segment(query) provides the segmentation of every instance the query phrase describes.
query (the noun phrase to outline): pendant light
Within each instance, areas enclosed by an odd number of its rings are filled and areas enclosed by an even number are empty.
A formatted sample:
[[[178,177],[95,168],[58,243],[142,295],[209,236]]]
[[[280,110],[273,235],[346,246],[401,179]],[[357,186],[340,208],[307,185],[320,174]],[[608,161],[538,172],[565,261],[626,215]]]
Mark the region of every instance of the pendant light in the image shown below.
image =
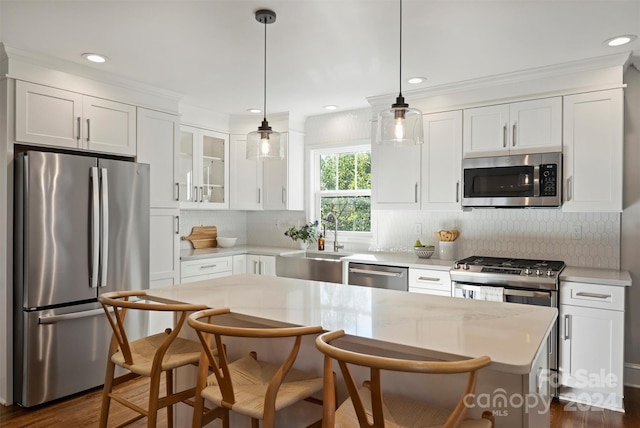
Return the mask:
[[[402,0],[400,0],[400,59],[399,63],[400,73],[400,91],[395,103],[388,109],[381,111],[378,116],[376,142],[380,144],[400,146],[407,146],[411,145],[422,144],[424,140],[423,133],[423,122],[422,113],[420,110],[412,108],[406,103],[401,91],[402,91]]]
[[[266,81],[267,44],[266,31],[267,24],[275,23],[276,19],[276,13],[270,10],[258,10],[255,14],[255,19],[264,25],[264,96],[263,121],[256,131],[250,132],[247,136],[246,159],[260,159],[269,158],[284,159],[284,149],[280,139],[281,133],[272,130],[266,118],[266,90],[267,86]]]

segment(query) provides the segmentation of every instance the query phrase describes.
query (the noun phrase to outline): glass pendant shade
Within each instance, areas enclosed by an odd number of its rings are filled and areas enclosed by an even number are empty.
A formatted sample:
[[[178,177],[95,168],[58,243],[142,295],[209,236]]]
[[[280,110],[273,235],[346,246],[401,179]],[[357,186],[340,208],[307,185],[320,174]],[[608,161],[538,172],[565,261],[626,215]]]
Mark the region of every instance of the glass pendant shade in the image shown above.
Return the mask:
[[[246,153],[246,159],[264,159],[266,158],[279,159],[284,159],[284,148],[282,143],[281,145],[281,133],[272,130],[267,121],[263,120],[262,124],[257,130],[247,134]]]
[[[398,146],[407,146],[420,144],[424,143],[422,111],[409,107],[404,101],[404,99],[400,96],[395,104],[389,109],[381,111],[378,116],[376,140],[378,144]]]

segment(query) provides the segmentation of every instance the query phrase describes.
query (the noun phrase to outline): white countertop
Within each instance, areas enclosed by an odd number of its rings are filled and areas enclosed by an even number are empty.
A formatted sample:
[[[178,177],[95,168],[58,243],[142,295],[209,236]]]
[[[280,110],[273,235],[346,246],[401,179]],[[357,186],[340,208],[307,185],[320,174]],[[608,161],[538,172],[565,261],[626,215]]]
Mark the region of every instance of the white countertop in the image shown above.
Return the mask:
[[[237,255],[248,254],[265,255],[269,255],[273,256],[295,254],[304,252],[304,250],[293,248],[258,246],[235,246],[228,248],[217,247],[215,248],[191,249],[181,250],[181,261],[190,260]]]
[[[404,351],[446,360],[461,357],[491,356],[493,370],[517,374],[528,374],[543,341],[549,333],[557,314],[557,309],[530,305],[482,301],[409,293],[397,291],[276,277],[244,274],[149,290],[147,294],[174,301],[203,304],[213,308],[229,307],[233,313],[302,326],[321,325],[326,331],[344,329],[349,335],[376,340],[389,349]]]
[[[631,286],[632,282],[631,277],[628,271],[624,271],[609,269],[603,269],[576,267],[567,266],[561,273],[560,277],[560,281],[580,282],[616,286]]]

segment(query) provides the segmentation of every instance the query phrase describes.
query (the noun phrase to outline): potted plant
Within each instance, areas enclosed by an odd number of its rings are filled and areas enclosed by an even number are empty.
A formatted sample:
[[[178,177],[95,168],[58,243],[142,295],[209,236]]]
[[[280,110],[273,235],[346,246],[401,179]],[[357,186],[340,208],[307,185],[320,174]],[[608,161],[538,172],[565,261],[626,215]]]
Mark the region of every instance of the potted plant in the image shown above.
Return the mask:
[[[290,237],[294,242],[300,240],[300,248],[306,249],[308,245],[316,241],[318,233],[317,228],[319,224],[317,220],[314,222],[310,222],[300,227],[293,226],[288,229],[283,235]]]

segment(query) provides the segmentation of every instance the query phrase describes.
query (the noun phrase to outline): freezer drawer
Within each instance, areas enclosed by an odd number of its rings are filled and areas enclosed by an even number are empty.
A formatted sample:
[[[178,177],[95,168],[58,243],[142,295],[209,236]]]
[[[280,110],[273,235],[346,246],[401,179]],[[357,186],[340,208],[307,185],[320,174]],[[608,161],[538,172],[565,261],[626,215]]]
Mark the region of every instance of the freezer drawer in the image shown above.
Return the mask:
[[[21,336],[23,340],[15,342],[21,349],[16,349],[14,389],[14,400],[22,406],[29,407],[95,387],[103,384],[104,380],[111,329],[102,308],[97,303],[56,309],[28,312],[23,312],[24,331]]]

